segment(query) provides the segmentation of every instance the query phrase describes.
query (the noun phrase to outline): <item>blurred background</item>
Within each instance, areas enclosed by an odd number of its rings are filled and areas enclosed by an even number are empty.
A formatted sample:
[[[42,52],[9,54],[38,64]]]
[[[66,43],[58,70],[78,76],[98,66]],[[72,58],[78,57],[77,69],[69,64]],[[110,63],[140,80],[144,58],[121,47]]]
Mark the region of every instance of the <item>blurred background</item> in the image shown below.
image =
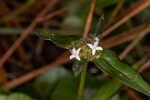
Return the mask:
[[[96,0],[94,4],[94,0],[0,0],[0,87],[0,100],[5,100],[8,98],[7,100],[76,100],[77,91],[78,85],[79,77],[75,75],[81,72],[73,71],[77,69],[72,69],[75,63],[68,60],[68,53],[66,53],[67,50],[59,46],[52,41],[46,40],[36,35],[41,32],[46,32],[50,34],[57,34],[66,36],[71,34],[75,35],[79,35],[83,38],[85,26],[88,24],[90,25],[89,34],[94,34],[95,26],[101,16],[104,16],[104,23],[99,32],[99,34],[103,34],[106,36],[100,40],[100,45],[105,48],[109,48],[114,51],[123,62],[130,65],[130,66],[139,67],[139,71],[143,77],[147,82],[150,82],[150,62],[149,58],[150,52],[150,34],[150,0]],[[89,75],[87,82],[86,88],[84,94],[84,100],[149,100],[148,97],[131,89],[126,86],[122,86],[122,88],[118,89],[114,95],[106,99],[102,99],[98,98],[92,99],[91,98],[97,91],[101,84],[103,85],[104,82],[109,82],[108,75],[97,69],[93,63],[89,63],[88,71]],[[92,4],[95,5],[93,13],[92,10]],[[87,23],[88,18],[92,23]],[[91,18],[89,17],[90,13],[93,17]],[[17,99],[18,96],[21,99]]]

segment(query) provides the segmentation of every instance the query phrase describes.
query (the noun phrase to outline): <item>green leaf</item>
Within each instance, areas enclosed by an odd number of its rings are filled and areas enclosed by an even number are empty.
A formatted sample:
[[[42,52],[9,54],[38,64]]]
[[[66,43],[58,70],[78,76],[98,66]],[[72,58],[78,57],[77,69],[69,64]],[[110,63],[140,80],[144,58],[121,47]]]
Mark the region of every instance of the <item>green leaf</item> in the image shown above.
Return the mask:
[[[78,81],[73,77],[69,78],[65,80],[62,80],[58,85],[52,95],[51,100],[76,100],[76,96],[78,87]]]
[[[8,97],[4,95],[0,95],[0,100],[8,100]]]
[[[104,49],[102,52],[101,57],[98,59],[94,61],[98,68],[99,68],[109,73],[113,76],[119,79],[125,84],[132,88],[133,88],[138,91],[146,95],[150,96],[150,86],[145,82],[141,76],[130,67],[128,65],[124,64],[121,62],[120,61],[113,52],[107,49]]]
[[[0,89],[0,100],[33,100],[33,99],[26,95],[22,93],[12,93],[12,94],[8,91],[1,88]],[[24,90],[25,90],[25,89],[24,88]]]
[[[52,90],[53,89],[55,88],[59,81],[60,81],[68,77],[72,76],[73,75],[61,66],[60,66],[58,67],[57,67],[48,71],[41,75],[36,78],[34,88],[35,86],[35,89],[38,93],[40,96],[49,97],[49,94]]]
[[[11,94],[8,98],[8,100],[33,100],[33,99],[26,95],[21,93],[15,93]]]
[[[119,89],[124,85],[121,83],[122,82],[116,79],[111,80],[109,83],[111,84],[108,84],[109,86],[106,85],[102,85],[102,88],[100,88],[98,92],[95,94],[98,95],[92,98],[98,98],[100,100],[109,100],[111,97],[112,96],[115,94],[113,93],[117,93],[115,92],[119,91]],[[144,59],[145,61],[145,58],[142,58],[142,60],[138,61],[134,64],[133,64],[132,68],[135,70],[139,69],[140,65],[141,66],[143,62]],[[111,99],[113,100],[117,100],[118,95],[119,96],[118,94],[117,97],[115,96]],[[105,87],[104,89],[103,86]],[[103,91],[105,92],[102,92]],[[119,97],[118,99],[119,100]]]
[[[118,94],[114,96],[110,99],[113,100],[121,100],[120,97],[120,95]]]
[[[88,75],[86,81],[85,82],[85,86],[83,98],[85,100],[91,100],[91,96],[92,98],[94,94],[95,95],[99,89],[100,88],[104,85],[103,84],[107,83],[108,81],[109,83],[109,79],[107,78],[103,78],[105,77],[98,76],[98,78],[97,78],[94,76],[92,76]]]
[[[14,93],[8,96],[4,95],[0,95],[0,100],[35,100],[26,95],[21,93]]]
[[[119,89],[121,86],[122,85],[119,80],[115,79],[113,80],[111,80],[102,85],[95,95],[93,97],[91,100],[108,100],[115,94],[118,89],[119,91]]]
[[[75,41],[80,39],[80,36],[74,35],[60,35],[52,33],[40,32],[36,35],[38,35],[46,39],[47,40],[49,40],[56,44],[56,45],[61,47],[64,48],[71,48],[73,43],[74,41],[75,43]]]
[[[51,100],[76,100],[77,94],[77,92],[79,85],[80,78],[78,77],[71,77],[69,78],[68,78],[64,80],[63,80],[58,84],[51,97]],[[83,96],[83,100],[91,100],[91,96],[95,94],[99,87],[103,84],[106,84],[104,83],[108,81],[108,79],[107,78],[99,77],[99,79],[94,76],[92,76],[88,75],[85,82],[85,86]]]

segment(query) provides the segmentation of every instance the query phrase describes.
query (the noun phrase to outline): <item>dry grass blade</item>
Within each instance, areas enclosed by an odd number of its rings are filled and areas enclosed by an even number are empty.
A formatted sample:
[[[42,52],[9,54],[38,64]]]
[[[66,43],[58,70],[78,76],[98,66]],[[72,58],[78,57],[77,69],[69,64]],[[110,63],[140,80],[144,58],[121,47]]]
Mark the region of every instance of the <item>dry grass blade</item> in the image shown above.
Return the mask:
[[[145,64],[140,67],[139,71],[140,73],[143,72],[150,67],[150,60],[148,60]]]

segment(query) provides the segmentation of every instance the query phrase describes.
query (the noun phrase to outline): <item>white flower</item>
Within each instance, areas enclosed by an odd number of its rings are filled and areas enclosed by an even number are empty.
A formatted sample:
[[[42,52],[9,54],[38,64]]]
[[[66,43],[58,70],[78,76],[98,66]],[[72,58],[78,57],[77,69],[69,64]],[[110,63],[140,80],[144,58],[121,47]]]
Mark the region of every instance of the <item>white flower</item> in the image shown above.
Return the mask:
[[[95,40],[96,40],[94,43],[94,45],[90,44],[86,44],[92,49],[92,55],[95,55],[97,49],[98,50],[103,50],[103,48],[99,46],[98,47],[99,41],[99,40],[96,36]]]
[[[70,56],[70,60],[71,59],[75,58],[80,61],[79,53],[80,53],[81,48],[77,49],[77,51],[74,47],[71,52],[73,54]]]

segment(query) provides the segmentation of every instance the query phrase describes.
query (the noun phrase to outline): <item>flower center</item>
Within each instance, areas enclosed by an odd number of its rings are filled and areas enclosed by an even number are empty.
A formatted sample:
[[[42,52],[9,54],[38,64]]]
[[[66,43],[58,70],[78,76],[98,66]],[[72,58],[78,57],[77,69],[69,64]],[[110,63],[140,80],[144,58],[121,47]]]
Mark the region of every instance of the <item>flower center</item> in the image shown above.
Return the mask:
[[[97,46],[98,45],[96,45],[93,43],[96,41],[93,39],[88,39],[86,40],[83,39],[79,40],[73,43],[73,48],[81,48],[79,55],[81,60],[92,61],[100,57],[101,53],[101,51],[96,51],[94,55],[92,54],[92,50],[96,50]],[[93,49],[89,48],[89,46],[87,44],[94,44],[94,45],[93,45]]]

